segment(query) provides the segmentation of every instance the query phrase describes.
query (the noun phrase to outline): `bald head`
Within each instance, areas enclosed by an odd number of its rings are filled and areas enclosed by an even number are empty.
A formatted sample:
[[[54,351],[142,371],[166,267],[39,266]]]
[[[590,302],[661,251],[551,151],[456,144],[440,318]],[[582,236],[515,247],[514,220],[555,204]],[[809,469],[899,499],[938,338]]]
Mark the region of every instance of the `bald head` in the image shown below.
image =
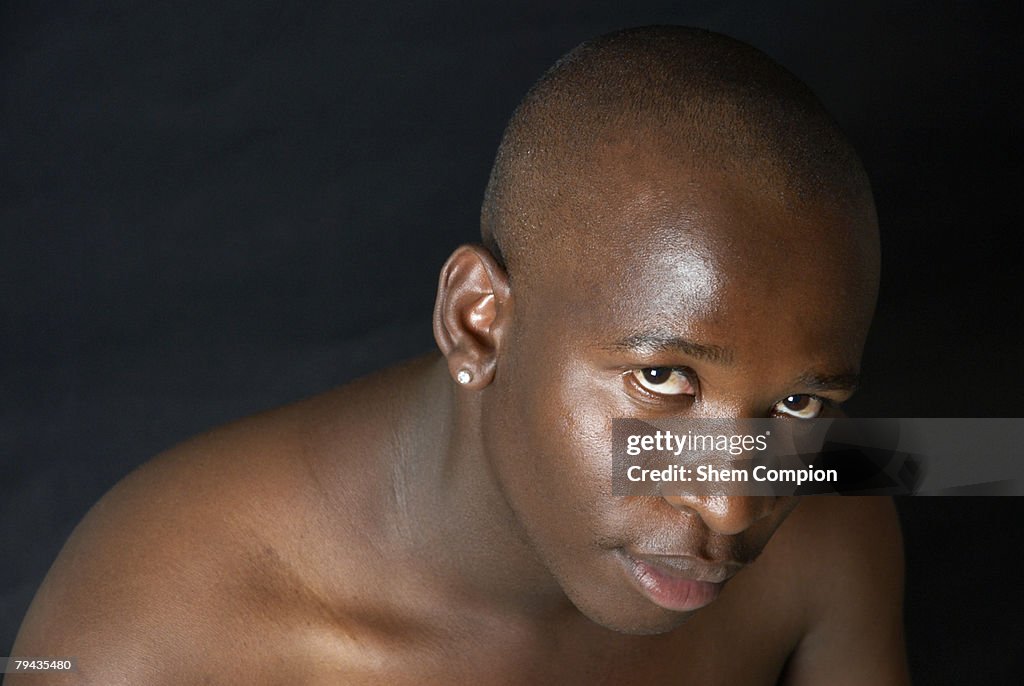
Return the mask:
[[[708,172],[735,178],[762,195],[773,197],[796,213],[809,205],[844,214],[858,223],[874,226],[874,210],[868,179],[852,147],[810,90],[791,74],[756,49],[716,33],[682,27],[647,27],[616,32],[584,43],[563,57],[534,85],[514,113],[501,142],[484,199],[481,219],[483,242],[507,268],[512,279],[525,272],[554,245],[586,240],[587,217],[605,196],[604,177],[625,157],[648,156],[687,169],[691,178]]]

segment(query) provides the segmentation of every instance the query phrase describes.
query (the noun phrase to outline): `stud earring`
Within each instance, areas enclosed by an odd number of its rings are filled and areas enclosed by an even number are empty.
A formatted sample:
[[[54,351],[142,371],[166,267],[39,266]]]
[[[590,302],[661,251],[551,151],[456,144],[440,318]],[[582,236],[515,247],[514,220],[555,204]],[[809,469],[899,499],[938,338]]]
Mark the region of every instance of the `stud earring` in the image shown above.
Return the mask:
[[[471,382],[473,377],[471,372],[465,369],[460,369],[455,377],[459,384],[465,385]]]

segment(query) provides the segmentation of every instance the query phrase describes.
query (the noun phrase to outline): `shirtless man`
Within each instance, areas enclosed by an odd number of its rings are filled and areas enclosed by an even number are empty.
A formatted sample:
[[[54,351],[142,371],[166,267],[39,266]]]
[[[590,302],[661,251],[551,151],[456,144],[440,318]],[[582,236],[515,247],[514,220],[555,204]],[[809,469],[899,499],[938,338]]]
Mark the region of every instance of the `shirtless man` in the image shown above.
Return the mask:
[[[759,684],[907,684],[901,622],[902,562],[900,535],[891,502],[883,498],[616,497],[611,494],[611,420],[618,417],[807,417],[832,411],[852,393],[876,295],[878,272],[877,224],[869,184],[856,155],[806,87],[753,48],[704,31],[662,27],[616,33],[579,46],[538,81],[514,115],[499,150],[482,211],[483,245],[460,246],[442,268],[433,322],[439,352],[302,402],[215,430],[159,456],[115,486],[76,529],[41,587],[21,628],[13,655],[77,657],[76,675],[8,677],[8,684]]]

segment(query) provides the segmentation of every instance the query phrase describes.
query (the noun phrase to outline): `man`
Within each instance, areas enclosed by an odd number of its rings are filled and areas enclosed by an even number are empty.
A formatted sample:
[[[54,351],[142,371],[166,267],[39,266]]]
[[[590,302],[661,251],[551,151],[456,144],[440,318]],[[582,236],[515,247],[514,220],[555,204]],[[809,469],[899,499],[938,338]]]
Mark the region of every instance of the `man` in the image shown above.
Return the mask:
[[[899,533],[891,503],[881,498],[616,497],[611,494],[611,421],[618,417],[811,417],[830,412],[852,394],[879,279],[877,229],[869,183],[852,149],[806,87],[759,52],[717,34],[674,27],[651,27],[612,34],[581,45],[548,71],[514,113],[499,150],[481,213],[484,246],[461,246],[442,268],[434,317],[437,354],[368,377],[321,396],[207,433],[146,464],[107,494],[74,532],[37,595],[13,651],[15,655],[75,656],[79,671],[74,675],[9,677],[8,683],[161,684],[547,684],[906,684],[901,625],[902,561]]]

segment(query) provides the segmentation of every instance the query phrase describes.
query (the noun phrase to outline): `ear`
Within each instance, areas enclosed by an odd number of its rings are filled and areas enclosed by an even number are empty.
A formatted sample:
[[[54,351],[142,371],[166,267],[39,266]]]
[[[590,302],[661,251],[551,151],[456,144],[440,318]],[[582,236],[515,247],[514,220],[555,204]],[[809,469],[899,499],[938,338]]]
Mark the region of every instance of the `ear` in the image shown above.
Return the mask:
[[[447,359],[450,375],[463,387],[478,391],[493,381],[500,342],[508,320],[508,311],[511,304],[508,276],[484,247],[476,245],[463,245],[456,249],[446,262],[441,271],[433,318],[435,341]]]

